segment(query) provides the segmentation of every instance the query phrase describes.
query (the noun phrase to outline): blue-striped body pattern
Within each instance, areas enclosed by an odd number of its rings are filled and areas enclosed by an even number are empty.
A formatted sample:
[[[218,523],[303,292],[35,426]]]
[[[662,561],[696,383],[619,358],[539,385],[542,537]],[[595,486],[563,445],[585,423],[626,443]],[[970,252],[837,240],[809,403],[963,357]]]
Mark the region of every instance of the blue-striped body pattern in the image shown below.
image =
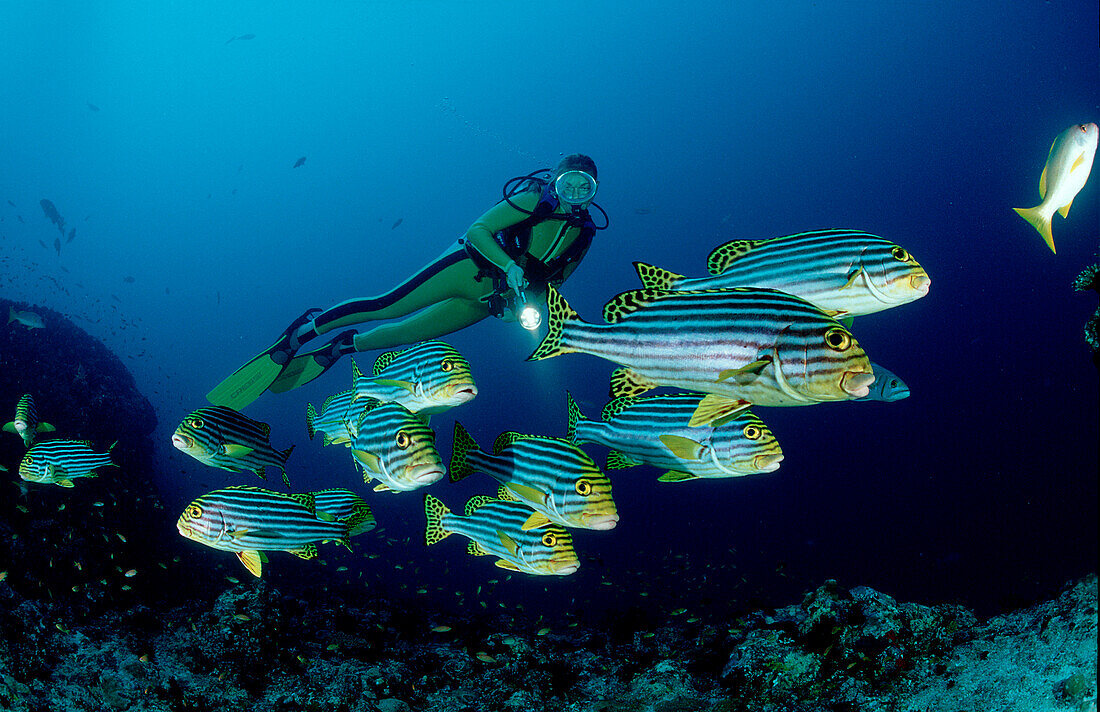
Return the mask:
[[[772,288],[798,296],[816,305],[828,314],[842,318],[869,314],[913,301],[928,294],[930,277],[909,252],[892,241],[863,231],[833,229],[807,232],[764,240],[734,240],[715,249],[708,258],[709,277],[686,277],[642,263],[634,264],[645,288],[684,290],[699,290],[744,287]]]
[[[54,426],[39,421],[37,410],[32,394],[23,394],[17,404],[14,419],[3,426],[4,431],[18,435],[23,439],[25,448],[30,448],[34,443],[38,433],[55,431]]]
[[[365,410],[357,426],[357,437],[351,442],[352,455],[363,468],[364,481],[378,480],[377,491],[409,491],[435,483],[445,476],[446,470],[435,444],[435,432],[419,417],[397,402],[377,403]]]
[[[363,374],[353,362],[353,389],[357,397],[368,397],[387,402],[398,402],[414,413],[429,415],[442,412],[471,400],[478,394],[469,363],[456,349],[442,341],[433,340],[422,342],[403,350],[383,353],[375,361],[371,374]]]
[[[637,395],[658,386],[686,389],[715,395],[701,403],[700,410],[712,409],[706,418],[693,419],[692,426],[709,422],[751,405],[796,406],[863,397],[874,379],[867,355],[845,327],[805,300],[776,290],[748,288],[686,292],[635,290],[618,295],[604,307],[605,325],[582,321],[553,287],[548,289],[549,333],[528,360],[536,360],[571,352],[588,353],[622,365],[612,376],[611,398]]]
[[[856,400],[864,400],[892,402],[908,398],[910,394],[910,390],[907,384],[898,376],[881,365],[872,362],[872,366],[875,376],[875,380],[867,396]]]
[[[356,399],[354,391],[348,390],[328,397],[323,404],[319,414],[312,404],[307,404],[307,431],[311,440],[319,432],[323,437],[323,445],[342,444],[350,447],[350,443],[357,435],[358,423],[365,409],[378,401],[367,398]]]
[[[766,424],[749,410],[741,411],[722,424],[692,427],[688,424],[703,397],[700,393],[677,393],[655,396],[622,398],[611,401],[604,409],[601,420],[586,419],[570,395],[568,399],[568,437],[576,443],[596,443],[612,449],[608,459],[608,469],[622,469],[644,464],[667,471],[658,478],[666,483],[699,478],[729,478],[771,472],[779,468],[783,455],[779,444]]]
[[[249,571],[259,578],[262,563],[266,561],[263,551],[286,551],[307,559],[317,557],[316,543],[333,541],[349,548],[351,531],[373,517],[365,503],[353,507],[353,512],[342,519],[316,509],[314,494],[285,494],[249,486],[234,486],[210,492],[194,500],[183,512],[177,522],[177,529],[182,536],[212,548],[235,553]]]
[[[224,406],[207,406],[198,409],[187,416],[177,428],[172,437],[172,443],[176,448],[209,466],[236,472],[251,471],[262,479],[266,479],[265,468],[271,466],[281,471],[284,484],[289,487],[289,479],[286,472],[285,463],[293,449],[293,445],[283,451],[276,451],[269,442],[270,428],[268,424],[254,420],[231,408]]]
[[[19,474],[22,479],[31,482],[53,484],[64,487],[73,487],[73,480],[82,477],[94,477],[98,468],[115,465],[110,456],[110,451],[114,445],[105,452],[96,452],[91,442],[78,440],[53,440],[35,444],[27,450],[19,466]]]
[[[569,575],[579,568],[580,562],[574,549],[571,534],[563,527],[552,523],[537,529],[523,529],[531,510],[522,503],[496,499],[486,496],[477,496],[468,501],[463,515],[453,514],[441,501],[425,493],[425,511],[427,519],[426,544],[431,545],[453,533],[462,535],[470,540],[468,552],[473,555],[490,555],[498,557],[496,565],[507,570],[539,575]]]
[[[456,420],[451,465],[451,481],[457,481],[475,472],[483,472],[494,478],[532,510],[524,527],[530,530],[553,522],[566,527],[605,530],[615,528],[619,519],[609,479],[583,450],[568,441],[552,437],[524,435],[513,432],[502,433],[496,440],[491,454],[480,449],[470,434]]]
[[[356,536],[373,530],[376,526],[376,521],[367,503],[357,494],[349,490],[340,488],[332,488],[308,493],[313,495],[315,507],[319,517],[329,514],[339,520],[345,519],[360,512],[365,512],[370,515],[364,518],[355,526],[349,530],[349,536]]]

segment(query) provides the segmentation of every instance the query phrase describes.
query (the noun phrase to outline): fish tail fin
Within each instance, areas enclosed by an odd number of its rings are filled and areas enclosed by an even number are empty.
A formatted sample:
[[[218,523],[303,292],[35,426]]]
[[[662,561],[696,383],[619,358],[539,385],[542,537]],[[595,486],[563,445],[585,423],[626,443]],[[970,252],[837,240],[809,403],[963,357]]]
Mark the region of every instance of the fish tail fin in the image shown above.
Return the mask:
[[[442,517],[451,511],[438,499],[427,493],[424,496],[425,513],[427,520],[427,524],[425,536],[426,545],[431,545],[447,537],[451,533],[445,529],[442,524]]]
[[[576,442],[576,432],[578,423],[586,420],[577,404],[567,390],[567,409],[568,413],[567,434],[567,439],[573,442]]]
[[[376,520],[369,505],[359,497],[358,501],[353,504],[352,509],[352,513],[339,521],[347,527],[347,538],[361,534],[374,529],[376,525]]]
[[[468,461],[469,452],[479,449],[477,443],[464,427],[456,419],[454,431],[453,444],[449,478],[451,482],[458,482],[471,474],[475,471]]]
[[[633,264],[639,278],[646,289],[672,289],[675,282],[683,278],[683,276],[667,270],[636,260]]]
[[[9,324],[16,320],[14,307],[10,306],[9,307],[9,319],[7,323]]]
[[[283,451],[278,453],[281,460],[285,463],[294,449],[295,445],[293,444]]]
[[[1047,214],[1041,210],[1041,206],[1037,206],[1033,208],[1013,208],[1019,215],[1036,229],[1047,245],[1051,249],[1052,253],[1056,253],[1055,245],[1053,239],[1051,221],[1053,216]]]
[[[526,360],[531,361],[539,360],[576,351],[562,343],[563,329],[566,322],[572,320],[579,320],[579,315],[569,305],[557,290],[552,285],[547,287],[548,321],[548,332],[534,352]]]
[[[308,436],[312,440],[315,434],[314,422],[317,417],[317,412],[312,403],[307,403],[307,408],[306,419]]]

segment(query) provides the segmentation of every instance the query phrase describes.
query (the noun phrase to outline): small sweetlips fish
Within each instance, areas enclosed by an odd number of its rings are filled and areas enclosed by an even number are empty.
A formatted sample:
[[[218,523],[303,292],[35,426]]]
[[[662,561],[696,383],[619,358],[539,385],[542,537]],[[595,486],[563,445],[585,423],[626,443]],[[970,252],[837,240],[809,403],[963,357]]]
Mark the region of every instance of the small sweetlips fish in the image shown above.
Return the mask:
[[[30,482],[55,484],[62,487],[70,488],[74,486],[73,480],[82,477],[96,477],[95,469],[106,466],[118,466],[110,459],[110,453],[117,443],[113,443],[105,453],[95,452],[91,442],[78,440],[55,440],[39,443],[28,449],[19,466],[19,474],[22,479]]]
[[[354,391],[348,390],[328,397],[323,404],[319,414],[312,404],[307,404],[307,431],[311,440],[318,431],[323,434],[323,445],[342,444],[350,447],[350,443],[357,435],[358,422],[367,407],[378,402],[373,399],[356,399]]]
[[[1035,227],[1052,252],[1056,252],[1052,234],[1051,223],[1054,212],[1059,212],[1063,218],[1067,217],[1073,200],[1084,186],[1089,176],[1097,148],[1099,131],[1096,123],[1073,125],[1059,134],[1052,144],[1047,160],[1040,177],[1039,190],[1042,203],[1032,208],[1013,208],[1018,214]]]
[[[604,408],[601,422],[586,419],[571,396],[567,394],[568,414],[567,438],[577,443],[592,442],[611,448],[608,458],[608,469],[623,469],[643,464],[668,470],[657,479],[663,482],[675,482],[701,478],[729,478],[771,472],[778,469],[783,458],[782,450],[768,426],[749,410],[739,411],[730,420],[718,421],[708,426],[691,427],[687,424],[704,396],[700,394],[678,393],[638,398],[630,397],[615,399]]]
[[[711,423],[752,406],[797,406],[864,397],[874,379],[868,358],[851,333],[838,322],[802,298],[772,289],[740,288],[683,292],[644,289],[623,292],[604,306],[605,326],[582,321],[552,285],[548,290],[548,333],[528,360],[538,360],[572,352],[588,353],[622,365],[612,376],[611,397],[636,396],[660,385],[712,394],[703,399],[689,423],[692,427]]]
[[[183,512],[177,522],[177,530],[184,537],[215,549],[235,553],[247,570],[258,578],[266,561],[265,551],[286,551],[305,559],[317,557],[316,542],[334,542],[351,549],[349,538],[354,530],[373,517],[365,503],[353,513],[343,518],[337,518],[326,512],[316,510],[314,494],[284,494],[250,486],[234,486],[210,492],[193,501]]]
[[[27,449],[32,446],[38,433],[43,432],[53,432],[57,429],[50,424],[38,421],[38,415],[33,397],[30,393],[22,395],[17,405],[14,419],[3,426],[4,431],[17,434],[22,438]]]
[[[910,389],[902,379],[892,372],[876,363],[871,363],[876,379],[867,396],[855,400],[862,400],[892,402],[908,398],[910,394]]]
[[[231,408],[224,406],[206,406],[198,409],[187,416],[177,428],[172,437],[173,446],[207,465],[235,472],[252,471],[262,479],[266,479],[265,468],[271,466],[281,470],[284,484],[289,487],[289,480],[284,464],[293,450],[293,445],[281,452],[273,449],[269,441],[270,428],[268,424],[254,420]]]
[[[353,457],[363,468],[365,482],[377,479],[376,491],[409,491],[435,483],[444,477],[446,470],[435,444],[435,433],[424,421],[397,402],[385,403],[374,401],[374,405],[366,409],[356,427],[357,435],[350,445]]]
[[[568,575],[574,573],[580,565],[569,531],[552,523],[537,530],[524,530],[523,525],[529,517],[530,508],[518,502],[503,501],[486,496],[475,496],[467,502],[463,515],[453,514],[441,501],[425,493],[425,511],[427,519],[426,544],[431,545],[452,534],[459,534],[469,539],[468,552],[474,556],[490,555],[497,556],[496,566],[507,570],[538,575]]]
[[[373,530],[376,526],[376,521],[368,504],[357,494],[349,490],[340,488],[333,488],[309,493],[314,497],[315,507],[319,517],[323,518],[326,513],[338,520],[345,519],[360,512],[365,512],[371,516],[364,517],[355,527],[349,530],[349,536],[356,536]]]
[[[482,451],[469,433],[456,421],[455,425],[450,480],[456,482],[475,472],[483,472],[494,478],[520,501],[532,509],[522,527],[525,531],[554,523],[567,527],[601,530],[610,530],[618,524],[619,516],[611,492],[611,482],[586,453],[570,442],[552,437],[524,435],[513,432],[502,433],[494,442],[492,455]]]
[[[419,343],[404,350],[383,353],[376,359],[370,376],[364,375],[353,361],[353,387],[356,397],[369,397],[385,402],[399,402],[411,412],[426,416],[444,411],[472,400],[477,394],[477,388],[472,376],[469,362],[455,349],[445,342],[434,340]]]
[[[892,241],[863,231],[842,229],[828,229],[801,233],[764,240],[735,240],[717,247],[708,258],[709,277],[690,278],[640,262],[634,262],[635,268],[645,288],[681,291],[749,287],[776,289],[803,298],[834,318],[846,318],[870,314],[916,300],[929,292],[931,278],[909,252]]]
[[[37,328],[44,328],[44,323],[42,317],[38,314],[29,310],[25,311],[15,310],[13,306],[9,306],[9,317],[8,324],[15,322],[22,324],[32,329]]]

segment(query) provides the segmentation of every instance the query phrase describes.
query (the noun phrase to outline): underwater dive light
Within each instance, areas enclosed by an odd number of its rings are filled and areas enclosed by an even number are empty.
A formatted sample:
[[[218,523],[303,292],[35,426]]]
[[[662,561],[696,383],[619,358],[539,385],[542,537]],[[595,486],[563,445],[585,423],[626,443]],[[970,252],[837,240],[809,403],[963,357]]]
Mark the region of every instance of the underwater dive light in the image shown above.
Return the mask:
[[[526,297],[523,291],[517,291],[516,299],[516,303],[523,305],[519,313],[519,322],[524,329],[531,331],[538,329],[541,324],[541,314],[537,307],[527,301]]]

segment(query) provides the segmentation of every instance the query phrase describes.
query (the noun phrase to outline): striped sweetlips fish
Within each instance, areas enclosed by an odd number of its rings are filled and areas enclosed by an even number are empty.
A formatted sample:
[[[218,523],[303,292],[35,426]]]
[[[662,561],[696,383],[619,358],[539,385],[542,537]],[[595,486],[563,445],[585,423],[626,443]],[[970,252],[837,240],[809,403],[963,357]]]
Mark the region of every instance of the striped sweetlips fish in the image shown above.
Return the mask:
[[[496,566],[507,570],[539,575],[570,575],[579,568],[580,562],[574,549],[571,534],[562,527],[552,524],[533,530],[522,528],[531,511],[524,503],[495,499],[488,496],[475,496],[467,502],[463,515],[453,514],[441,501],[425,493],[425,511],[427,519],[426,542],[428,546],[452,534],[459,534],[469,539],[468,552],[474,556],[490,555],[497,556]]]
[[[729,478],[771,472],[779,468],[783,455],[779,444],[766,424],[749,410],[740,411],[731,419],[718,425],[691,427],[687,424],[704,396],[696,393],[677,393],[645,397],[627,397],[616,399],[607,404],[599,421],[586,419],[571,396],[567,393],[568,415],[567,437],[575,443],[596,443],[610,448],[607,469],[623,469],[643,464],[666,470],[658,479],[663,482],[674,482],[700,478]]]
[[[307,404],[307,431],[311,441],[318,431],[323,434],[323,445],[338,444],[350,445],[357,435],[358,423],[366,407],[378,402],[373,399],[364,398],[356,399],[354,391],[349,390],[330,396],[325,400],[319,414],[312,404]]]
[[[39,421],[36,407],[32,394],[23,394],[17,404],[14,419],[3,426],[4,431],[18,435],[23,439],[25,447],[29,448],[34,444],[37,434],[41,432],[54,432],[56,428],[48,423]]]
[[[332,488],[323,490],[311,492],[314,498],[315,508],[319,517],[324,519],[326,514],[331,515],[337,520],[344,519],[360,511],[371,512],[368,504],[357,494],[349,490],[340,488]],[[371,531],[376,527],[376,519],[372,516],[365,518],[349,531],[350,536],[354,536]]]
[[[383,403],[375,401],[366,408],[357,426],[357,435],[350,445],[353,457],[363,467],[364,481],[379,480],[374,491],[409,491],[435,483],[445,476],[446,470],[435,444],[435,433],[422,419],[397,402]]]
[[[313,493],[285,494],[249,486],[234,486],[210,492],[194,500],[183,512],[177,522],[177,530],[184,537],[215,549],[234,552],[248,571],[258,578],[261,574],[262,564],[267,561],[264,551],[286,551],[305,559],[317,557],[316,542],[334,542],[351,549],[349,537],[367,522],[373,524],[374,518],[365,502],[354,505],[352,513],[342,518],[317,510]]]
[[[871,363],[875,379],[868,395],[855,400],[863,400],[892,402],[908,398],[910,394],[910,389],[902,379],[892,372],[876,363]]]
[[[614,297],[604,308],[605,325],[584,322],[552,286],[548,289],[548,333],[528,360],[537,360],[572,352],[588,353],[622,365],[612,376],[610,397],[636,396],[660,385],[712,394],[702,400],[688,425],[694,426],[712,423],[751,406],[795,406],[865,397],[874,378],[867,355],[845,327],[805,300],[773,289],[743,288],[682,292],[658,290],[632,290]]]
[[[619,519],[609,479],[583,450],[566,440],[545,436],[524,435],[514,432],[503,432],[495,440],[491,454],[481,451],[472,436],[456,421],[455,425],[450,480],[456,482],[475,472],[485,472],[508,489],[532,510],[523,524],[525,530],[546,526],[552,522],[567,527],[603,530],[614,529]]]
[[[843,318],[865,315],[910,302],[927,295],[931,280],[922,266],[903,248],[892,241],[863,231],[839,229],[806,232],[764,240],[735,240],[719,246],[708,257],[709,277],[687,277],[640,262],[634,262],[638,275],[646,289],[697,290],[754,287],[777,289],[805,299],[832,316]]]
[[[107,452],[96,452],[91,441],[77,440],[53,440],[39,443],[29,448],[25,454],[19,466],[19,474],[22,479],[31,482],[57,485],[63,487],[70,488],[74,486],[73,480],[82,477],[96,477],[96,469],[107,466],[117,466],[109,456],[116,443],[112,443]]]
[[[207,406],[198,409],[185,417],[172,436],[172,443],[174,447],[209,466],[236,472],[251,471],[262,479],[266,479],[265,469],[269,466],[277,468],[281,471],[284,484],[289,488],[289,479],[284,465],[294,448],[293,444],[282,452],[273,449],[269,441],[270,425],[254,420],[231,408],[224,406]]]
[[[427,416],[444,411],[472,400],[478,394],[469,363],[453,346],[441,341],[433,340],[418,343],[404,350],[383,353],[376,359],[370,376],[363,374],[353,361],[353,387],[356,397],[370,397],[386,402],[399,402],[411,412]]]

